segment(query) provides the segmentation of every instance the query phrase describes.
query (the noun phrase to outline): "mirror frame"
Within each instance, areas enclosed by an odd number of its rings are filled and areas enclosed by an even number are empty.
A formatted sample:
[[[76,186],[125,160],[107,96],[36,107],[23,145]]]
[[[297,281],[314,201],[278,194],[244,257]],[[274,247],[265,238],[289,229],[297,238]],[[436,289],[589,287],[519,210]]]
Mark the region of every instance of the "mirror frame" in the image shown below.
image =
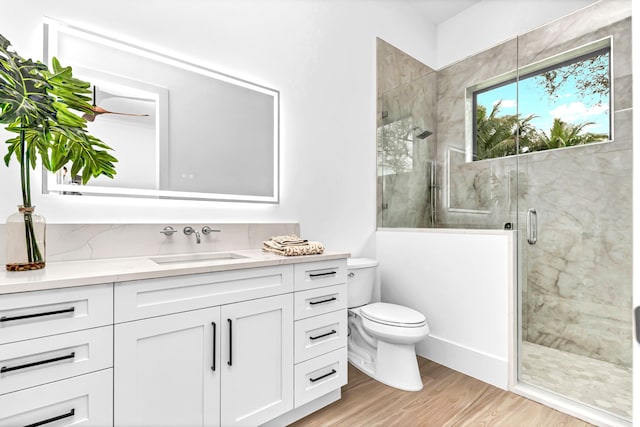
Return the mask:
[[[134,44],[51,18],[45,16],[43,33],[44,43],[44,61],[47,65],[58,53],[58,34],[65,34],[77,37],[131,54],[139,55],[147,59],[158,61],[166,65],[172,66],[268,95],[273,98],[273,188],[273,195],[266,195],[211,193],[154,189],[124,188],[100,186],[83,186],[57,183],[56,174],[48,171],[43,166],[43,193],[73,194],[79,192],[91,196],[99,195],[167,199],[181,199],[269,203],[279,203],[279,160],[280,94],[277,90],[228,75],[189,61],[157,51],[134,45]],[[159,150],[168,150],[168,135],[156,135]],[[159,123],[160,127],[167,126],[167,123]],[[167,117],[162,113],[159,117]]]

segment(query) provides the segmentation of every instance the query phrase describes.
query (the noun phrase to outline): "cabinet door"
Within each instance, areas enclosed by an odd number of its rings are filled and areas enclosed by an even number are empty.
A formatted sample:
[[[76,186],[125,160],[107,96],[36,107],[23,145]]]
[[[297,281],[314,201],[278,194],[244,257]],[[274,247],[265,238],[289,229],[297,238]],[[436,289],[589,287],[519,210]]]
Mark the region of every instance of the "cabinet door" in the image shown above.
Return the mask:
[[[115,325],[114,390],[114,414],[115,426],[215,426],[220,424],[220,307],[210,308]]]
[[[223,426],[250,425],[259,425],[293,409],[293,296],[288,294],[259,299],[223,306],[221,313],[222,329],[223,363],[221,397],[222,407],[221,422]]]

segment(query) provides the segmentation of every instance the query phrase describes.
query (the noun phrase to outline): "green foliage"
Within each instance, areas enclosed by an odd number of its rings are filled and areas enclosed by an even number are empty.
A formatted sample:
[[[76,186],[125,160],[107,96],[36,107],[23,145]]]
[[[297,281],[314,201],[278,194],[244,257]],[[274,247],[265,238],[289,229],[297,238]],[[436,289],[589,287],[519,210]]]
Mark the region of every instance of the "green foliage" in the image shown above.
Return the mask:
[[[609,60],[610,56],[608,50],[596,55],[570,63],[564,66],[552,69],[534,77],[549,96],[556,98],[560,96],[562,90],[570,81],[574,83],[577,90],[576,96],[580,97],[586,101],[592,98],[596,99],[599,103],[603,96],[609,97],[610,90]]]
[[[608,139],[608,135],[595,133],[583,132],[585,128],[594,122],[586,122],[579,124],[572,124],[564,122],[556,117],[552,126],[548,133],[543,132],[539,134],[530,151],[536,151],[580,145],[601,141]]]
[[[7,167],[14,156],[23,168],[27,164],[35,168],[38,156],[46,169],[55,172],[71,162],[71,173],[75,175],[81,172],[83,185],[93,177],[104,175],[112,178],[116,173],[114,164],[118,160],[110,154],[111,148],[86,131],[86,119],[72,112],[91,113],[90,84],[73,77],[71,67],[62,67],[55,57],[52,61],[52,70],[42,63],[22,58],[12,49],[9,41],[0,34],[0,123],[7,125],[6,129],[18,135],[6,141],[8,150],[3,159]],[[23,188],[23,192],[30,193],[29,189]]]
[[[500,103],[496,103],[488,115],[485,107],[478,105],[476,113],[476,160],[480,160],[514,155],[518,153],[518,147],[520,153],[525,153],[585,144],[607,140],[609,135],[604,134],[585,132],[585,128],[594,122],[586,122],[579,124],[566,123],[555,117],[552,128],[547,132],[541,131],[530,123],[535,116],[531,115],[523,119],[515,115],[509,115],[499,116]]]

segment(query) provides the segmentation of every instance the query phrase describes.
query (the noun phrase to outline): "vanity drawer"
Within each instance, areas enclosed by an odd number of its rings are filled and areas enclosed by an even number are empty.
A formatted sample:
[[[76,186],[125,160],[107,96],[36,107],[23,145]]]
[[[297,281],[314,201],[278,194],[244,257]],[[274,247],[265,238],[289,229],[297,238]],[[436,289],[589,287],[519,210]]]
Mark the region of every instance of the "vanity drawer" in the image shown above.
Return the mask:
[[[113,289],[112,284],[97,285],[0,295],[0,344],[7,343],[112,324],[113,314]]]
[[[118,283],[115,286],[115,322],[118,323],[220,305],[293,292],[293,267],[288,265],[208,273],[150,279]]]
[[[347,310],[340,310],[334,312],[301,320],[295,322],[295,363],[301,362],[347,345]]]
[[[112,407],[112,370],[108,369],[7,394],[0,396],[0,427],[9,427],[30,425],[57,426],[108,426],[113,425]]]
[[[339,388],[347,383],[347,348],[345,347],[339,349],[299,364],[295,365],[294,384],[295,389],[294,400],[294,407],[299,407],[327,393]]]
[[[302,319],[327,313],[338,310],[347,308],[347,291],[346,284],[339,285],[296,292],[294,297],[295,303],[294,307],[296,320]]]
[[[294,265],[295,275],[295,290],[298,291],[346,283],[347,273],[347,268],[346,259],[338,259],[334,260],[298,263]]]
[[[113,330],[112,325],[98,328],[0,345],[0,395],[26,388],[75,376],[111,367],[113,356]]]

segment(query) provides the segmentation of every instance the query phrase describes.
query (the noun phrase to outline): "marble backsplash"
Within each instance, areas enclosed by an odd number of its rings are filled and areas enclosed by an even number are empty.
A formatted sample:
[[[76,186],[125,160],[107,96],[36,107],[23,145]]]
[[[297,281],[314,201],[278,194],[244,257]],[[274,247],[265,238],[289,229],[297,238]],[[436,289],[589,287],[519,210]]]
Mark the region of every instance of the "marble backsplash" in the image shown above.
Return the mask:
[[[81,260],[204,252],[250,249],[260,248],[263,241],[274,235],[299,234],[300,228],[298,223],[246,223],[242,224],[198,223],[164,223],[160,224],[48,224],[46,240],[46,262]],[[4,224],[0,224],[0,260],[4,265],[6,250]],[[189,225],[201,233],[201,243],[197,244],[195,235],[185,235],[182,228]],[[171,236],[165,236],[161,232],[165,226],[171,226],[178,231]],[[221,231],[206,235],[202,235],[201,230],[206,225]]]

